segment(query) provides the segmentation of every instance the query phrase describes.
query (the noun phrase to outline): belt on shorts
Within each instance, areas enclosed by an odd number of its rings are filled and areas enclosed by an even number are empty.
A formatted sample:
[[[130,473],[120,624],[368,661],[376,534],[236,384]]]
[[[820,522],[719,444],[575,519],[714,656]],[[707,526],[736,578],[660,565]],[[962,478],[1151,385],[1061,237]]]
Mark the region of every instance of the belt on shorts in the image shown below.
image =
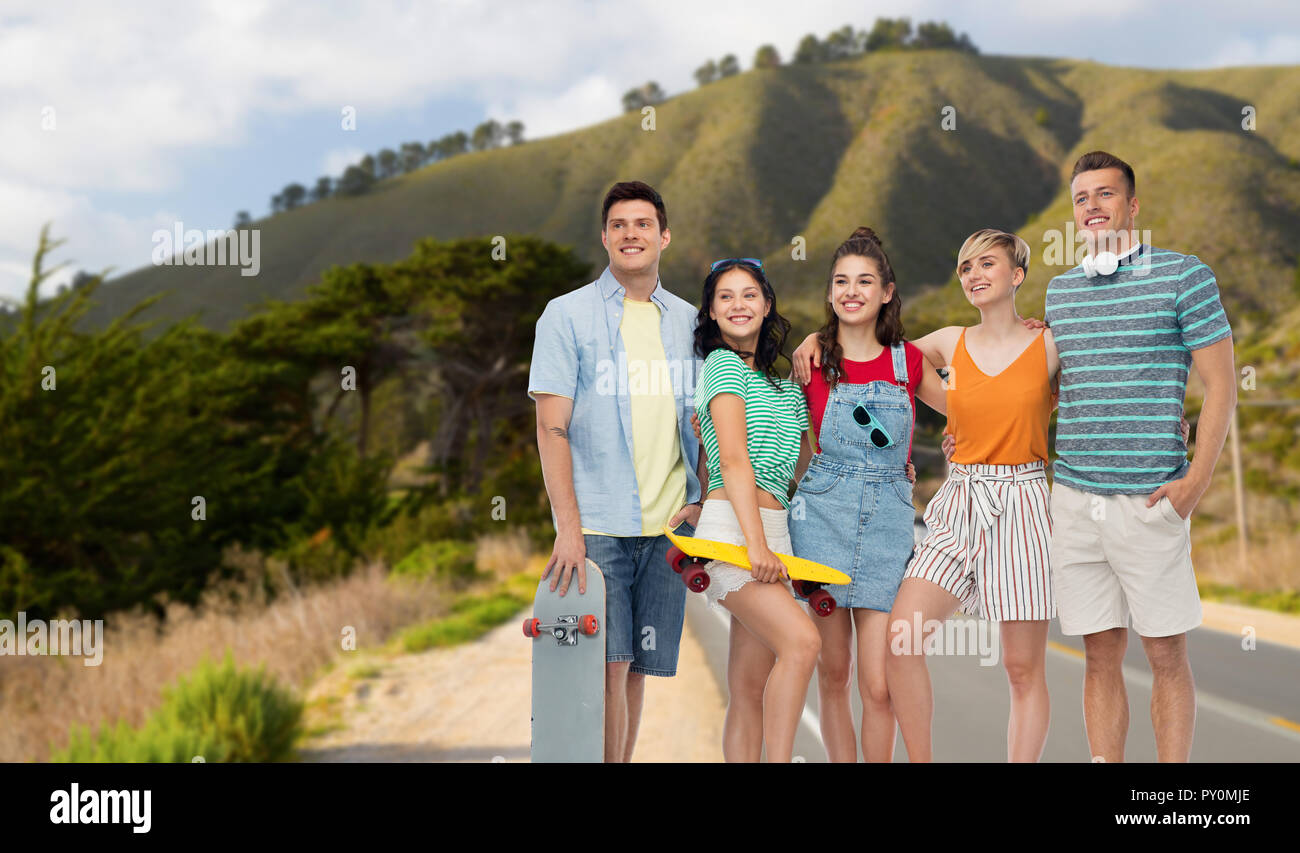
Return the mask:
[[[994,484],[1003,483],[1017,483],[1046,479],[1045,466],[1041,464],[1022,470],[1005,470],[995,473],[987,469],[995,466],[980,465],[960,465],[952,462],[950,476],[958,480],[958,494],[972,510],[973,523],[968,526],[967,559],[972,561],[985,549],[976,546],[976,532],[990,530],[994,522],[1003,512],[1005,507]],[[1026,466],[996,466],[1004,469],[1009,468],[1020,469]]]

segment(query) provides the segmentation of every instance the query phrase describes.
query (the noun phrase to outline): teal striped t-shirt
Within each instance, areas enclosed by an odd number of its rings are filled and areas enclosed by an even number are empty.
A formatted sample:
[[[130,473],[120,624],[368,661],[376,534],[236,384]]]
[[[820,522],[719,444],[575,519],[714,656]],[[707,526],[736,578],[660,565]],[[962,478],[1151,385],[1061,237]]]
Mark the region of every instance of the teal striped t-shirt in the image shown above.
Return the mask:
[[[1055,478],[1077,490],[1097,494],[1148,494],[1167,482],[1184,477],[1188,466],[1187,449],[1179,432],[1192,351],[1232,336],[1212,270],[1195,256],[1141,245],[1110,275],[1087,277],[1080,266],[1052,279],[1047,288],[1045,318],[1053,331],[1061,362],[1060,400],[1057,420]]]
[[[704,362],[696,385],[695,404],[706,454],[710,491],[723,485],[718,442],[709,404],[719,393],[731,393],[744,399],[748,451],[757,486],[772,494],[788,509],[789,505],[788,493],[800,452],[801,436],[807,426],[807,410],[802,390],[792,380],[777,380],[777,388],[759,371],[748,367],[737,352],[720,347],[710,353]]]

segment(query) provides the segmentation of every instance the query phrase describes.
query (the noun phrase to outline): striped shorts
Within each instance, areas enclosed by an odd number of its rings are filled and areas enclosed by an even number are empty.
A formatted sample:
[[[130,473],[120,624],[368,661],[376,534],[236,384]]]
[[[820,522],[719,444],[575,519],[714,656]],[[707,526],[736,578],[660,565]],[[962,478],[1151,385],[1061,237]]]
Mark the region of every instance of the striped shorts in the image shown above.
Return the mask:
[[[1049,490],[1043,462],[1037,461],[1019,465],[953,464],[948,478],[928,506],[924,516],[927,533],[914,552],[905,576],[929,580],[958,597],[963,613],[996,621],[1052,619],[1056,614],[1050,570],[1051,519],[1049,509]]]

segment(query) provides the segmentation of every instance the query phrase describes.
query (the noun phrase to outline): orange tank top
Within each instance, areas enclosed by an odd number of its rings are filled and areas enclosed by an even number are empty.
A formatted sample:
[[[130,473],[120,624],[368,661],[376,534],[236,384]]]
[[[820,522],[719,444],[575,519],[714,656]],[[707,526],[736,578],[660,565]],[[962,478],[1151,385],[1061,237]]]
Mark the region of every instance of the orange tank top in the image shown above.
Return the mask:
[[[1042,332],[1009,366],[993,377],[983,373],[975,364],[965,347],[963,329],[954,352],[949,387],[946,394],[948,432],[956,437],[956,449],[951,461],[960,464],[985,464],[1016,465],[1038,460],[1047,461],[1048,428],[1052,407],[1052,393],[1047,371],[1046,349]]]

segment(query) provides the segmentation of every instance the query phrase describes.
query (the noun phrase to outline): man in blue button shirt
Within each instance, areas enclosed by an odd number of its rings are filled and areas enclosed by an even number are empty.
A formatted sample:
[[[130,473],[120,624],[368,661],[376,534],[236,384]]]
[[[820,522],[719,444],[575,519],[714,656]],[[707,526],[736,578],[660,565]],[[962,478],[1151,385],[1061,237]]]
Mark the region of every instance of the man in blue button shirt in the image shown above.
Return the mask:
[[[639,726],[646,675],[674,676],[684,617],[686,588],[664,559],[670,543],[661,532],[665,524],[690,536],[700,513],[704,459],[692,427],[694,385],[699,365],[692,348],[697,309],[664,289],[658,279],[659,257],[671,240],[663,198],[650,186],[635,180],[613,185],[602,205],[602,238],[610,263],[597,281],[551,300],[538,320],[528,390],[537,407],[537,439],[543,472],[557,532],[553,552],[542,575],[563,595],[576,574],[579,595],[586,591],[585,558],[590,558],[602,570],[607,586],[606,620],[605,761],[629,762]]]

